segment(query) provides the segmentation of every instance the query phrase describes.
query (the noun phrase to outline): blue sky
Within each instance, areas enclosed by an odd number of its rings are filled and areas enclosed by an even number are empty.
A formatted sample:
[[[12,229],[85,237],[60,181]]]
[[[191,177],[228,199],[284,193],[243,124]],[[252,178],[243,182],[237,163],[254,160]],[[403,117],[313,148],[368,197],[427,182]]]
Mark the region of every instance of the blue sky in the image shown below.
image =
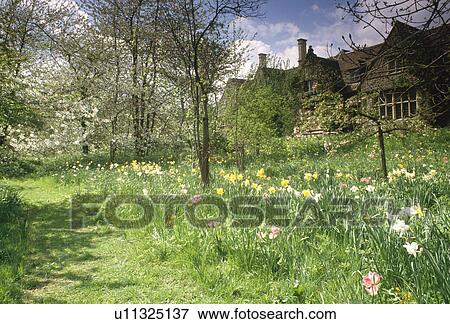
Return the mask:
[[[343,20],[343,12],[337,9],[335,0],[269,0],[264,8],[265,18],[259,19],[241,19],[238,24],[247,32],[248,36],[246,43],[251,50],[249,54],[249,61],[240,73],[245,74],[256,61],[258,53],[268,53],[289,61],[292,67],[298,61],[297,38],[305,38],[319,56],[325,57],[337,54],[340,48],[349,48],[342,40],[342,35],[352,34],[353,39],[359,44],[373,45],[382,41],[380,36],[372,30],[364,29],[349,18]],[[328,46],[333,43],[332,49]]]

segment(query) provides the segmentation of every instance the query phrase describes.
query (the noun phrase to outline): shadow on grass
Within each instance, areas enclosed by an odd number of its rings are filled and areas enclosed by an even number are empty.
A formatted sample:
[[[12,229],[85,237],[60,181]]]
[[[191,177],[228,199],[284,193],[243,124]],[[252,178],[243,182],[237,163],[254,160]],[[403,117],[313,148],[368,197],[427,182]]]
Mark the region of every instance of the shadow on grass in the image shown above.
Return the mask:
[[[27,259],[26,266],[26,276],[24,282],[24,288],[28,291],[26,301],[33,303],[68,303],[60,297],[45,298],[40,295],[38,290],[46,290],[55,285],[59,286],[71,284],[87,286],[93,285],[92,276],[95,270],[90,262],[97,261],[101,258],[93,254],[97,240],[112,234],[107,231],[97,231],[92,228],[86,228],[78,230],[71,230],[68,208],[61,204],[45,204],[32,206],[29,210],[29,221],[28,230],[30,246],[30,254]],[[75,266],[76,272],[71,271]]]

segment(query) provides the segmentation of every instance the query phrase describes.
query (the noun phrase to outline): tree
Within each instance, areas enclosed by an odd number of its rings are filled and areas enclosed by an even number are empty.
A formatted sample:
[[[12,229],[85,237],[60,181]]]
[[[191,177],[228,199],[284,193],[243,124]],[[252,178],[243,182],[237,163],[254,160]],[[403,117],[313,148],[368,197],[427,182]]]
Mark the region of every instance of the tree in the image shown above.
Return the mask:
[[[187,83],[189,90],[193,120],[193,146],[197,156],[200,169],[202,182],[205,186],[209,184],[210,132],[210,119],[211,97],[218,82],[231,72],[234,64],[239,62],[241,58],[238,54],[237,32],[230,30],[229,24],[237,17],[252,17],[260,15],[260,8],[264,1],[260,0],[175,0],[162,3],[162,8],[164,15],[164,24],[166,25],[172,49],[171,54],[173,61],[179,68],[180,77]]]
[[[26,93],[26,85],[17,78],[14,73],[18,64],[17,59],[11,58],[4,50],[0,52],[0,147],[8,145],[8,137],[10,129],[17,125],[32,126],[36,126],[39,122],[38,114],[35,114],[28,104],[28,99]]]
[[[112,114],[111,131],[114,138],[117,130],[118,116],[122,111],[119,107],[119,97],[121,92],[129,98],[127,108],[131,111],[135,154],[141,158],[145,155],[150,142],[157,115],[156,107],[153,103],[156,95],[160,71],[159,67],[161,63],[160,38],[161,33],[160,12],[161,0],[139,0],[129,1],[107,0],[82,0],[82,7],[92,19],[94,27],[101,36],[110,41],[110,61],[105,63],[111,63],[113,91],[109,91],[112,96],[108,102],[112,103],[112,107],[116,114]],[[110,144],[111,159],[115,155],[116,145],[115,139],[113,138]],[[120,81],[126,77],[130,87],[125,87]]]
[[[270,142],[272,138],[286,136],[291,134],[293,129],[292,124],[293,119],[292,102],[285,96],[278,93],[269,85],[261,85],[250,81],[238,89],[234,97],[229,99],[224,112],[223,117],[225,131],[229,144],[235,152],[237,166],[241,169],[245,169],[245,156],[248,154],[259,154],[262,146]]]
[[[8,139],[11,129],[16,126],[21,125],[25,127],[37,127],[40,123],[39,116],[35,110],[29,93],[30,87],[23,72],[27,70],[29,66],[33,61],[37,54],[34,50],[39,42],[41,35],[36,27],[35,23],[43,18],[42,9],[45,5],[41,0],[5,0],[0,2],[0,146],[8,145]]]

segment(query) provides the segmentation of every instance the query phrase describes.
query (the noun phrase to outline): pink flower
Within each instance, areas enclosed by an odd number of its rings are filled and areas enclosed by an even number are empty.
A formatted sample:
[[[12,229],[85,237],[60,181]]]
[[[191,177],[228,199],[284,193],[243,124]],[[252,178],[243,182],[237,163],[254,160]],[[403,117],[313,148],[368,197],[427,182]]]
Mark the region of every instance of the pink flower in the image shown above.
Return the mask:
[[[194,195],[191,200],[191,201],[193,204],[197,204],[201,203],[202,199],[203,198],[199,195]]]
[[[360,182],[365,184],[369,184],[371,182],[372,178],[370,177],[364,177],[360,179]]]
[[[362,282],[363,286],[364,286],[366,291],[370,296],[374,296],[378,294],[378,292],[381,280],[381,276],[376,272],[369,272],[368,275],[363,277]]]
[[[272,226],[271,231],[269,234],[269,239],[273,240],[274,239],[278,236],[279,236],[281,232],[280,228],[276,227],[277,226]]]

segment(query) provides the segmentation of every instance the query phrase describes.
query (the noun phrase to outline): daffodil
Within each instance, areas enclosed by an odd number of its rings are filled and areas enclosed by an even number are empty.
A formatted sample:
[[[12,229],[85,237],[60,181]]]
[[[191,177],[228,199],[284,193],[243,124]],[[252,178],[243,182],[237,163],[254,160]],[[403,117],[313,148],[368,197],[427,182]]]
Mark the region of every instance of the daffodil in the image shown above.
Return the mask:
[[[405,234],[410,228],[411,227],[404,222],[406,221],[401,220],[397,220],[392,227],[392,230],[400,234],[401,235]]]
[[[236,174],[232,173],[234,174],[229,174],[228,176],[228,180],[233,183],[236,182],[237,178]]]
[[[403,246],[407,251],[407,253],[414,256],[415,257],[418,255],[416,254],[421,252],[421,249],[419,249],[419,245],[415,242],[410,243],[408,242]]]
[[[258,183],[254,183],[251,185],[252,189],[256,190],[257,192],[261,191],[262,188],[261,185],[257,184]]]
[[[217,188],[216,191],[217,195],[222,196],[223,196],[225,192],[223,188]]]
[[[271,194],[276,193],[276,189],[274,187],[270,187],[268,190],[269,193]]]
[[[420,217],[423,217],[424,215],[424,213],[421,207],[416,207],[415,210],[415,214]]]
[[[312,196],[312,194],[311,190],[307,189],[309,190],[304,190],[302,191],[302,195],[306,198],[308,198]]]
[[[290,181],[285,179],[284,178],[281,182],[281,186],[284,188],[290,187],[289,186]]]
[[[256,235],[256,236],[259,240],[263,240],[267,237],[267,233],[265,232],[258,232]]]
[[[257,176],[258,178],[262,179],[266,179],[267,177],[265,173],[265,171],[262,167],[259,171],[258,169]]]
[[[304,180],[309,181],[311,181],[313,177],[314,176],[310,173],[305,173],[304,176]]]

